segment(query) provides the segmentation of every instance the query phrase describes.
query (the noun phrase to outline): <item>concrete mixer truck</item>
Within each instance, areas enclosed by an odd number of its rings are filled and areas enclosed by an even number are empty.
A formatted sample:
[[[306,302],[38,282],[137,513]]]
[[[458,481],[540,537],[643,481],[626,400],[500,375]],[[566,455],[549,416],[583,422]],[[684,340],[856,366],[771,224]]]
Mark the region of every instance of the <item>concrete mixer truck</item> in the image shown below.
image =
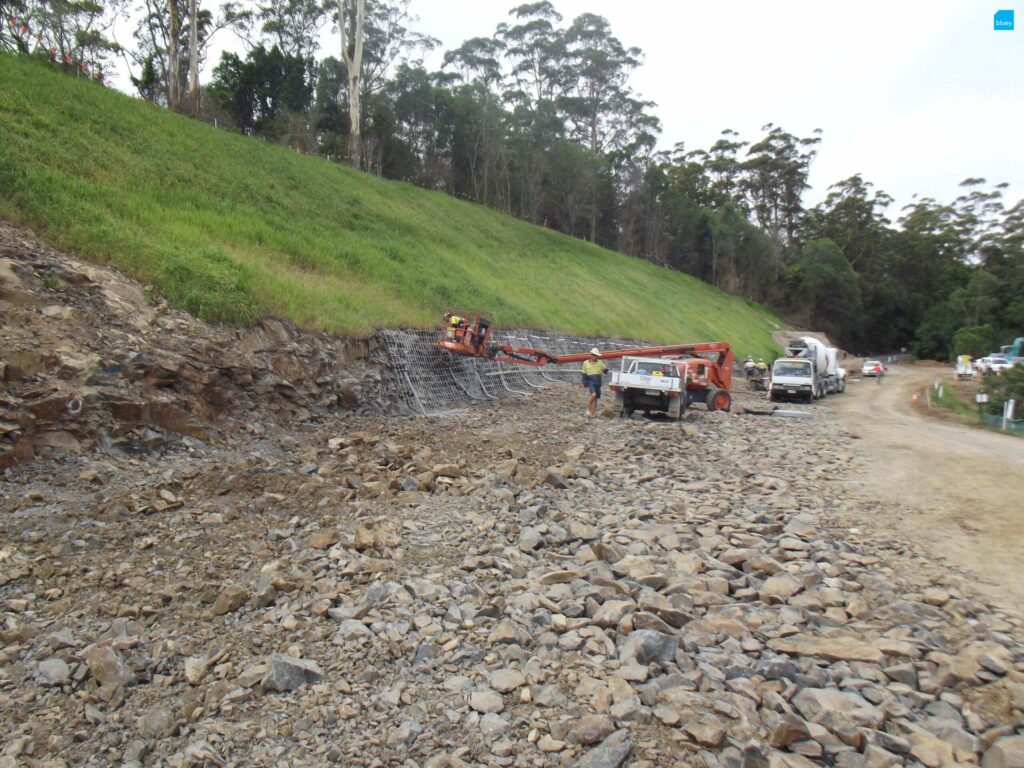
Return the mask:
[[[808,402],[845,389],[845,379],[838,365],[839,351],[812,337],[801,337],[790,341],[786,348],[786,357],[776,360],[773,366],[772,379],[769,395],[771,400],[799,399]]]

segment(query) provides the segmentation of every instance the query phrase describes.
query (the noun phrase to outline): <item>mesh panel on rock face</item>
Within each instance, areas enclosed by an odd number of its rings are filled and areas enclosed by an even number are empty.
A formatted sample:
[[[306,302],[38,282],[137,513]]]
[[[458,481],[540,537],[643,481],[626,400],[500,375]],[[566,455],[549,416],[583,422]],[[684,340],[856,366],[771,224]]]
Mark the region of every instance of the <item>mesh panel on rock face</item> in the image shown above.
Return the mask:
[[[373,339],[371,357],[383,369],[379,400],[394,409],[434,415],[475,402],[491,400],[510,394],[524,394],[556,384],[573,384],[579,379],[579,363],[538,367],[501,363],[485,359],[459,356],[437,348],[437,332],[429,330],[389,331],[378,332]],[[605,350],[645,345],[644,341],[538,333],[521,330],[501,330],[492,332],[491,344],[544,349],[556,355],[585,352],[595,345]]]

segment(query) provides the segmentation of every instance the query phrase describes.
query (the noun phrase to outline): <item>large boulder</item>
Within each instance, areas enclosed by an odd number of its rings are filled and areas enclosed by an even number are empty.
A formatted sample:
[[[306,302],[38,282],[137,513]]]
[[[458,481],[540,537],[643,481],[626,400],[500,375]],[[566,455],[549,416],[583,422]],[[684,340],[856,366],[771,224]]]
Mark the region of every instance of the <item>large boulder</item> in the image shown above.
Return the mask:
[[[304,685],[318,682],[324,678],[324,674],[319,665],[312,661],[281,654],[273,654],[267,662],[267,669],[261,681],[263,689],[269,691],[291,691]]]

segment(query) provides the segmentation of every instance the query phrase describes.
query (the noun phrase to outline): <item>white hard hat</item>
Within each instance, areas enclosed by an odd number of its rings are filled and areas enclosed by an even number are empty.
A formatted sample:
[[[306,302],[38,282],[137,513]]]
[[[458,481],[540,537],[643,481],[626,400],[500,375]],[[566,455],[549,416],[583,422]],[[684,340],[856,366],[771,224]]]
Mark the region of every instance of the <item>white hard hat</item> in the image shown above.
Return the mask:
[[[595,347],[590,350],[590,354],[593,355],[600,355],[600,350],[596,347]]]

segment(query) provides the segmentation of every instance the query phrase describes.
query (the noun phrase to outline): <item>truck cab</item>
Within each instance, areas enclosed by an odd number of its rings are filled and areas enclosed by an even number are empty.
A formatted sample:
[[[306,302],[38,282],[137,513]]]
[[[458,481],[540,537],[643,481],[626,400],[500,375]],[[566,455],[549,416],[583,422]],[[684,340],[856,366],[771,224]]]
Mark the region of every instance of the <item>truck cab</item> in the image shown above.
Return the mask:
[[[830,394],[844,391],[845,383],[839,373],[838,361],[842,353],[836,348],[827,346],[817,338],[806,336],[790,340],[786,348],[786,359],[807,359],[812,361],[815,379],[812,389],[814,399]]]
[[[770,401],[791,400],[797,400],[809,403],[820,396],[818,389],[818,379],[814,361],[807,358],[783,358],[775,361],[773,365],[769,395]]]

